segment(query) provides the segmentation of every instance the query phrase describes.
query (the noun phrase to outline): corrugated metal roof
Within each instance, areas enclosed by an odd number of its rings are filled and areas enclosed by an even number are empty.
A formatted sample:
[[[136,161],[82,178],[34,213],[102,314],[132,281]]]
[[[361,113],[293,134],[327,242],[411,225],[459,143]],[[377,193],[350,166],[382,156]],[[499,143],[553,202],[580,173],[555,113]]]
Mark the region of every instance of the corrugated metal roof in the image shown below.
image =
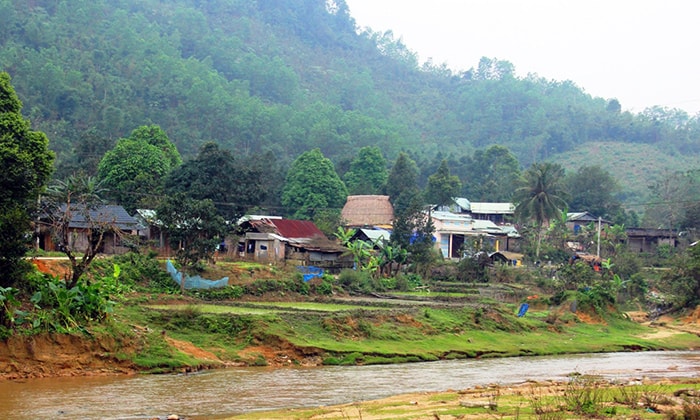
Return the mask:
[[[321,230],[311,221],[280,219],[268,219],[266,222],[275,226],[278,234],[286,238],[294,239],[301,238],[312,238],[321,236],[325,236]]]
[[[471,207],[471,204],[469,200],[465,198],[459,197],[453,199],[456,204],[464,211],[469,211]]]
[[[499,203],[483,202],[479,203],[473,202],[470,205],[472,213],[481,214],[513,214],[515,207],[512,203]]]
[[[481,214],[512,214],[515,210],[515,206],[511,203],[471,203],[471,212]]]
[[[361,232],[364,233],[367,238],[376,243],[380,241],[388,242],[391,236],[391,232],[384,230],[379,229],[375,230],[371,229],[360,229]]]
[[[443,221],[447,220],[458,221],[463,221],[471,223],[474,219],[470,216],[466,214],[462,214],[445,211],[434,211],[430,213],[432,218]]]
[[[73,206],[71,210],[72,212],[71,220],[69,224],[69,228],[87,228],[99,224],[110,224],[121,230],[135,230],[140,228],[139,223],[136,219],[129,215],[123,207],[116,205],[105,205],[94,209],[90,209],[86,215],[84,211]],[[65,211],[65,205],[62,210]]]

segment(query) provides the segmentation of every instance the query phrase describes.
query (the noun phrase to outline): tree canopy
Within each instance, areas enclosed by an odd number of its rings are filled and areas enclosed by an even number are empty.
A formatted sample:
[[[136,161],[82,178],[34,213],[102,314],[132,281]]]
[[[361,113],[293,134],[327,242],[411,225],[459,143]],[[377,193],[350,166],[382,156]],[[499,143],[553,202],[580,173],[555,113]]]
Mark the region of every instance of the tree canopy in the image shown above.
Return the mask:
[[[105,153],[98,167],[98,177],[109,191],[108,196],[123,206],[127,211],[132,212],[139,206],[152,207],[156,201],[154,196],[163,192],[164,179],[181,159],[174,146],[160,128],[153,126],[147,127],[143,126],[134,130],[130,137],[119,140],[114,148]]]
[[[200,200],[195,200],[182,194],[176,194],[165,198],[156,209],[157,216],[167,234],[171,247],[175,250],[176,258],[186,272],[192,273],[198,262],[204,259],[210,259],[216,250],[217,245],[222,242],[226,228],[224,219],[218,214],[212,201],[208,199]]]
[[[450,174],[447,160],[443,160],[436,173],[432,175],[428,178],[428,184],[426,190],[426,199],[430,204],[441,205],[446,205],[451,204],[454,198],[458,196],[461,188],[461,184],[459,177]]]
[[[596,216],[612,219],[620,210],[620,202],[616,196],[620,189],[619,185],[613,177],[606,171],[599,166],[582,166],[576,172],[569,174],[565,177],[565,185],[569,195],[568,205],[571,211],[587,211]]]
[[[52,172],[54,155],[48,148],[48,139],[44,133],[31,130],[29,121],[21,115],[22,105],[13,87],[8,73],[0,72],[0,166],[2,170],[0,174],[0,274],[0,287],[8,287],[18,282],[27,268],[22,259],[28,248],[28,240],[26,235],[30,230],[30,217],[36,205],[38,195],[46,185]]]
[[[380,149],[375,146],[365,146],[359,150],[357,156],[352,160],[349,170],[345,173],[344,178],[349,194],[354,195],[370,195],[380,193],[387,181],[388,174],[387,167],[387,163]]]
[[[319,210],[335,209],[339,212],[344,205],[348,195],[346,187],[335,171],[333,163],[321,153],[320,149],[314,149],[300,155],[292,164],[288,172],[284,188],[282,192],[282,203],[295,218],[306,219],[312,219]]]
[[[506,151],[524,166],[540,161],[560,162],[568,168],[596,164],[616,175],[624,189],[632,189],[642,170],[646,179],[655,180],[664,168],[683,170],[695,169],[700,148],[700,117],[657,105],[639,113],[623,111],[627,105],[615,99],[591,96],[573,82],[547,79],[534,74],[521,77],[515,72],[517,63],[484,57],[464,72],[453,71],[442,63],[423,62],[390,31],[376,32],[356,27],[345,1],[304,0],[249,2],[239,0],[162,2],[157,0],[31,1],[6,0],[1,3],[0,56],[2,70],[10,72],[35,129],[51,134],[51,148],[57,152],[57,176],[63,178],[79,169],[94,175],[94,156],[112,148],[118,139],[139,136],[129,132],[138,124],[150,138],[160,138],[151,129],[156,122],[185,158],[195,157],[202,145],[212,141],[239,157],[270,153],[285,166],[303,151],[317,148],[337,165],[351,161],[363,147],[378,147],[388,161],[394,161],[403,150],[422,168],[419,183],[422,187],[446,156],[451,172],[461,178],[466,198],[483,201],[510,201],[517,171]],[[637,159],[624,159],[642,146],[657,157],[641,168]],[[600,144],[614,144],[620,151],[613,168],[607,155],[595,152]],[[355,170],[343,177],[352,193],[368,191],[356,185]],[[648,195],[645,189],[637,202],[644,202]],[[178,162],[170,156],[171,168]]]
[[[513,186],[517,184],[521,174],[519,161],[508,148],[500,145],[494,145],[487,148],[474,151],[473,155],[463,157],[458,163],[459,172],[455,174],[460,176],[464,185],[463,194],[471,200],[489,202],[508,202],[512,200],[514,191]]]
[[[400,153],[390,171],[387,181],[385,190],[391,201],[395,203],[401,194],[407,191],[411,191],[418,188],[417,180],[418,174],[418,169],[415,162],[409,158],[406,153]]]
[[[171,172],[165,182],[165,190],[167,194],[181,193],[195,200],[209,199],[214,203],[219,214],[229,221],[235,221],[243,215],[248,208],[259,204],[264,200],[267,191],[264,183],[265,173],[264,163],[259,160],[247,159],[236,159],[230,151],[222,149],[215,143],[210,142],[203,145],[195,158],[185,163]]]
[[[570,81],[549,80],[533,74],[519,78],[515,71],[517,63],[485,57],[465,72],[455,72],[441,64],[423,63],[390,31],[380,33],[358,29],[344,1],[306,0],[271,2],[218,1],[214,3],[189,0],[168,3],[151,0],[95,1],[60,0],[51,2],[4,1],[0,61],[18,80],[16,88],[31,111],[31,119],[41,130],[52,133],[52,147],[59,152],[60,165],[70,162],[74,143],[86,129],[98,129],[112,140],[127,136],[133,121],[157,122],[185,156],[195,155],[202,144],[212,140],[230,150],[243,150],[248,153],[272,150],[290,160],[301,151],[317,147],[336,163],[365,146],[379,146],[391,161],[402,150],[413,149],[433,156],[439,151],[456,156],[495,144],[506,146],[524,164],[547,159],[589,142],[604,141],[661,145],[670,151],[696,155],[700,150],[695,140],[700,121],[678,110],[654,107],[637,115],[622,111],[625,104],[615,99],[593,97]]]

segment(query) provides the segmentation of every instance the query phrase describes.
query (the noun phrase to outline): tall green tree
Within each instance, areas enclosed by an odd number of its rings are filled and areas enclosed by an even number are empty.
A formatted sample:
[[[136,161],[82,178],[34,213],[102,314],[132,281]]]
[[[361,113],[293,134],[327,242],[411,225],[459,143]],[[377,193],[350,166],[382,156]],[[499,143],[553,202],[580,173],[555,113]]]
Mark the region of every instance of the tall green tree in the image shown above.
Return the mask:
[[[169,174],[165,182],[165,190],[167,194],[183,193],[190,198],[198,200],[209,199],[214,203],[219,214],[227,220],[234,221],[243,216],[248,209],[261,203],[265,198],[267,193],[265,179],[268,173],[263,165],[270,164],[254,158],[244,159],[240,158],[236,159],[230,151],[221,148],[216,143],[208,142],[201,147],[197,156],[178,167]]]
[[[515,210],[516,218],[522,221],[529,221],[533,223],[536,230],[536,236],[537,240],[535,256],[539,257],[540,247],[543,227],[553,218],[559,216],[563,210],[567,208],[565,190],[563,185],[565,172],[561,165],[547,162],[542,163],[534,163],[527,169],[521,182],[521,186],[515,190],[515,199],[517,203]]]
[[[389,244],[397,249],[403,249],[407,251],[408,259],[417,273],[426,274],[435,257],[433,238],[434,226],[428,212],[428,206],[422,193],[416,188],[409,188],[402,192],[395,202],[394,207],[395,212],[393,226]]]
[[[385,190],[392,203],[396,202],[401,194],[406,191],[411,191],[412,195],[416,193],[412,190],[417,189],[417,181],[419,172],[417,166],[413,160],[411,160],[407,154],[402,152],[397,158],[389,174]]]
[[[578,212],[587,211],[596,216],[607,218],[611,218],[619,212],[620,208],[620,202],[616,195],[620,189],[618,184],[611,174],[600,167],[595,165],[593,166],[582,166],[576,172],[569,174],[565,177],[565,184],[569,197],[568,204],[571,210]]]
[[[313,219],[317,212],[330,209],[339,212],[344,205],[348,195],[346,187],[336,172],[333,163],[321,153],[320,149],[317,148],[302,154],[293,162],[287,174],[284,188],[282,192],[282,203],[294,217],[301,219]]]
[[[155,126],[144,126],[136,129],[132,132],[130,137],[119,140],[114,148],[106,153],[100,162],[98,168],[98,177],[109,191],[108,197],[120,204],[128,211],[132,212],[140,206],[153,207],[157,201],[155,196],[162,193],[165,178],[181,161],[180,155],[162,130]]]
[[[182,159],[175,145],[170,140],[164,130],[157,125],[139,126],[131,132],[129,138],[133,140],[149,144],[159,149],[169,162],[171,168],[174,168],[182,164]]]
[[[200,261],[212,258],[216,250],[217,245],[221,243],[225,235],[226,225],[224,220],[218,213],[212,201],[208,199],[196,200],[188,197],[183,194],[175,194],[164,199],[156,209],[157,216],[167,234],[171,247],[176,250],[176,259],[187,273],[193,274],[196,266]]]
[[[461,188],[461,183],[458,177],[450,174],[450,170],[447,163],[447,160],[443,160],[435,174],[429,176],[426,191],[426,199],[429,204],[442,205],[447,205],[452,203],[454,198],[458,195]]]
[[[344,174],[344,178],[349,194],[356,195],[367,195],[378,194],[386,184],[388,175],[387,167],[387,163],[379,147],[373,146],[367,146],[360,149],[357,155],[350,164],[350,170]]]
[[[407,154],[401,153],[397,158],[389,176],[386,189],[394,208],[394,219],[392,232],[390,240],[390,245],[397,250],[403,250],[406,261],[410,262],[415,271],[424,274],[434,260],[433,243],[434,226],[428,212],[428,206],[424,195],[418,187],[418,170],[414,161],[409,158]]]
[[[520,163],[513,153],[506,146],[494,145],[484,150],[477,150],[470,156],[462,158],[454,173],[459,176],[463,182],[465,196],[472,201],[501,202],[509,202],[513,199],[514,188],[521,176]]]
[[[44,133],[31,130],[29,121],[21,115],[22,104],[11,84],[11,79],[8,73],[0,72],[0,169],[0,243],[0,287],[8,287],[20,283],[29,266],[22,260],[28,248],[27,234],[31,229],[30,223],[32,212],[36,208],[37,198],[46,185],[53,169],[54,154],[48,149],[48,139]]]

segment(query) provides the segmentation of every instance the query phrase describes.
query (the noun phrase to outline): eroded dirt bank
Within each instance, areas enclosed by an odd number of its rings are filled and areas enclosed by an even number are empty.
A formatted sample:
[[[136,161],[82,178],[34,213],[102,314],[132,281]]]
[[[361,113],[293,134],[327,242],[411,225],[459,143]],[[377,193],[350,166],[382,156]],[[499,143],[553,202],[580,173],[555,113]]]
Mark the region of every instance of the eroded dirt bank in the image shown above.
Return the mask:
[[[112,355],[120,353],[127,353],[136,351],[136,344],[120,342],[108,337],[94,339],[73,335],[44,334],[30,337],[22,336],[14,336],[4,341],[0,341],[0,379],[11,379],[70,376],[117,375],[137,373],[136,369],[131,362],[120,360]]]

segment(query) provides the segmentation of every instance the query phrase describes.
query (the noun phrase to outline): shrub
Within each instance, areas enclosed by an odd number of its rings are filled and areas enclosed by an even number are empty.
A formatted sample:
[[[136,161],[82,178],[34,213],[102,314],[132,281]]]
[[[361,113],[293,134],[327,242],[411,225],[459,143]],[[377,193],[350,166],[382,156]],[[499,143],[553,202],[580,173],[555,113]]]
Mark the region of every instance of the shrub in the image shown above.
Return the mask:
[[[8,337],[10,333],[10,329],[13,325],[15,320],[14,317],[14,308],[20,304],[17,297],[18,290],[11,287],[4,287],[0,286],[0,340]]]
[[[119,280],[122,284],[134,287],[143,287],[157,292],[176,293],[180,291],[179,286],[164,269],[156,258],[156,254],[150,252],[148,255],[134,252],[129,252],[110,259],[96,260],[92,266],[90,272],[93,277],[102,278],[112,275],[112,271],[115,263],[119,266],[121,270]]]
[[[627,279],[638,273],[642,269],[642,264],[638,256],[632,253],[626,252],[628,253],[622,253],[618,255],[614,258],[614,262],[613,271],[617,274],[623,279]]]
[[[67,290],[65,282],[56,277],[40,274],[32,277],[34,291],[31,300],[35,307],[35,312],[26,315],[25,320],[30,321],[33,328],[37,328],[43,325],[50,330],[61,332],[73,331],[90,322],[104,320],[112,310],[112,305],[107,292],[99,283],[80,282],[73,288]],[[41,322],[35,322],[40,318]]]
[[[243,296],[244,292],[243,287],[235,285],[230,285],[223,288],[207,289],[203,289],[190,292],[196,296],[204,300],[213,301],[219,300],[223,300],[238,299]]]
[[[457,277],[457,265],[452,262],[444,261],[439,264],[431,268],[430,273],[430,278],[436,281],[441,281],[452,282],[456,281]]]
[[[598,275],[591,267],[588,263],[579,261],[573,264],[565,264],[562,268],[558,270],[558,276],[563,282],[565,288],[569,290],[574,290],[584,286],[592,284],[596,279]]]
[[[603,408],[605,392],[604,388],[593,377],[582,375],[577,375],[572,378],[566,388],[562,397],[565,406],[570,410],[577,414],[591,416],[595,416],[599,414]]]
[[[486,252],[480,252],[470,257],[463,258],[458,264],[457,268],[456,279],[462,282],[484,282],[488,281],[487,268],[491,263],[491,261]]]
[[[321,295],[331,295],[333,292],[333,285],[332,280],[328,280],[325,276],[320,282],[313,282],[311,285],[311,291],[316,294]]]
[[[576,296],[580,308],[590,308],[600,313],[610,306],[615,304],[616,298],[611,292],[610,290],[602,285],[596,285],[591,287],[583,287],[579,289]]]
[[[408,280],[408,278],[404,275],[401,275],[401,274],[394,277],[395,283],[395,290],[402,291],[406,291],[410,290],[410,286]]]
[[[360,271],[346,269],[341,271],[338,277],[338,283],[343,289],[354,292],[360,292],[365,293],[373,291],[370,279],[368,274]]]

